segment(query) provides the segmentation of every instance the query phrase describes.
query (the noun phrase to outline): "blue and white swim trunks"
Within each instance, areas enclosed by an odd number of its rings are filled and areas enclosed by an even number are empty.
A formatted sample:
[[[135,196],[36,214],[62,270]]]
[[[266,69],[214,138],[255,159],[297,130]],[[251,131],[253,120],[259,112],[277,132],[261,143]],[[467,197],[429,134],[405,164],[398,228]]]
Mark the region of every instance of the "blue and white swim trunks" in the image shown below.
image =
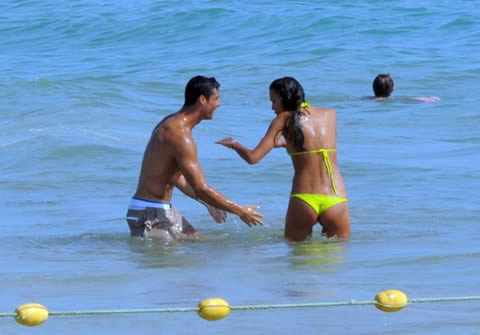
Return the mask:
[[[175,240],[188,237],[189,238],[195,237],[198,233],[195,229],[179,212],[171,203],[154,201],[133,197],[130,202],[126,216],[127,222],[130,228],[131,236],[137,236],[151,238],[158,238],[166,241]]]

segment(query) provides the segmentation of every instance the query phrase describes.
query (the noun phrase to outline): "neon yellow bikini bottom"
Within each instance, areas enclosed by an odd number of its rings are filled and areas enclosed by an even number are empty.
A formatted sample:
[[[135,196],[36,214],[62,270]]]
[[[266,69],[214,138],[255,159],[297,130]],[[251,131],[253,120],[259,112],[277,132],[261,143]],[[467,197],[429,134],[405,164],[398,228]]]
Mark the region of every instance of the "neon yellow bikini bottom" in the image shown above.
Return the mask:
[[[312,207],[317,214],[317,216],[321,214],[331,207],[335,205],[341,203],[349,201],[347,198],[332,196],[323,194],[301,193],[291,194],[291,197],[299,198]]]

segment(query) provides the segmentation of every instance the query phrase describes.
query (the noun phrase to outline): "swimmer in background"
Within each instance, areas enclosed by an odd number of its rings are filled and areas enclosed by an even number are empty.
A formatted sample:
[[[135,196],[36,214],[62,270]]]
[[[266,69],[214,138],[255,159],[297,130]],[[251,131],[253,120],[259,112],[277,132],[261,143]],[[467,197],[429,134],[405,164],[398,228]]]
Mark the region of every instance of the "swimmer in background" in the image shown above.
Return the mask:
[[[251,205],[247,206],[238,205],[208,185],[197,156],[197,146],[192,134],[193,128],[203,120],[212,120],[215,111],[220,105],[220,85],[215,78],[209,78],[202,76],[197,76],[189,80],[185,88],[185,103],[179,111],[166,117],[155,126],[144,153],[137,189],[129,205],[126,217],[132,236],[148,237],[160,239],[164,241],[173,241],[199,238],[196,230],[180,213],[171,203],[173,188],[177,188],[185,194],[205,205],[216,222],[221,223],[226,221],[226,211],[238,215],[243,222],[249,226],[256,225],[263,225],[261,214],[257,212],[258,206]]]
[[[378,74],[372,83],[372,87],[375,95],[374,97],[368,97],[369,100],[381,101],[389,98],[394,90],[394,82],[390,74]],[[423,97],[409,98],[411,100],[422,102],[437,102],[441,99],[432,95],[427,97]]]
[[[315,107],[306,102],[303,88],[297,80],[291,77],[285,77],[273,81],[269,87],[270,97],[275,116],[266,133],[254,149],[249,149],[231,138],[224,138],[217,143],[233,150],[249,164],[256,164],[268,154],[273,148],[286,147],[294,168],[294,177],[285,221],[284,236],[291,241],[303,241],[310,237],[313,231],[313,226],[318,223],[322,226],[322,233],[327,237],[335,237],[339,239],[347,239],[350,235],[350,224],[349,211],[346,188],[337,164],[336,139],[336,112],[332,109]]]

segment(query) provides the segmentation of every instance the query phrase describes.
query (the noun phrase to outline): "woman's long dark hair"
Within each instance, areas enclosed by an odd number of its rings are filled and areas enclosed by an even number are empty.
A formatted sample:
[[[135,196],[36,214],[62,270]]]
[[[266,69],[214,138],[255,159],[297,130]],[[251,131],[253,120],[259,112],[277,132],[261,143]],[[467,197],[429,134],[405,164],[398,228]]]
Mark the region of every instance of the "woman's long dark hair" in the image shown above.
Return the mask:
[[[293,146],[297,152],[304,151],[303,145],[304,143],[304,137],[300,120],[300,111],[301,105],[305,100],[305,96],[304,89],[298,81],[292,77],[284,77],[274,80],[270,85],[270,90],[273,90],[281,99],[283,108],[291,113],[283,132],[284,137],[288,140],[293,142]]]

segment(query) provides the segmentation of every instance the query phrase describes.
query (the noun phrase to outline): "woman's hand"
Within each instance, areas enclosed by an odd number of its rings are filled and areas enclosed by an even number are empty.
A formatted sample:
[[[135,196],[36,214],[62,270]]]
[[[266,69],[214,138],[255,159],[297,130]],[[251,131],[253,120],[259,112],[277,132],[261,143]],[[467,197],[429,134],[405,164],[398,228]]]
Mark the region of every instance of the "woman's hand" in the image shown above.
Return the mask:
[[[214,143],[222,145],[228,148],[233,149],[233,143],[236,142],[233,138],[229,137],[225,138]]]

